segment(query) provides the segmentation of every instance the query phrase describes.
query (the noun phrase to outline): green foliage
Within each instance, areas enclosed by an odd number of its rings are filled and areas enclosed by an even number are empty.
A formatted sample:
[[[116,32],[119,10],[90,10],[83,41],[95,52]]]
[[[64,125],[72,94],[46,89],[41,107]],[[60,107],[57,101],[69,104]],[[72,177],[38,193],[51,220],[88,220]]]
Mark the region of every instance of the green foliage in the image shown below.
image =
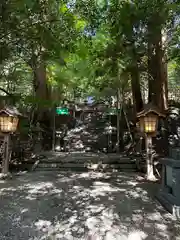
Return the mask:
[[[169,83],[170,86],[173,87],[180,86],[180,66],[177,61],[173,60],[175,61],[171,61],[168,66]]]
[[[33,64],[37,64],[41,61],[45,61],[47,69],[47,76],[49,87],[59,92],[60,97],[67,96],[72,99],[81,98],[91,94],[92,95],[100,96],[115,95],[118,87],[123,93],[130,93],[130,70],[135,63],[138,64],[141,81],[147,82],[148,77],[141,76],[148,76],[147,68],[148,60],[148,41],[156,36],[157,30],[162,29],[167,35],[167,42],[165,48],[170,61],[169,68],[169,81],[173,83],[179,83],[178,76],[180,71],[178,66],[180,62],[179,39],[180,32],[179,23],[180,6],[177,1],[170,2],[166,0],[140,0],[130,1],[124,0],[118,1],[112,0],[108,1],[104,0],[78,0],[74,1],[52,0],[41,1],[33,0],[1,0],[0,5],[0,86],[1,87],[13,94],[18,95],[18,101],[20,106],[30,106],[38,104],[42,105],[51,106],[55,100],[47,100],[47,102],[35,99],[33,91]]]

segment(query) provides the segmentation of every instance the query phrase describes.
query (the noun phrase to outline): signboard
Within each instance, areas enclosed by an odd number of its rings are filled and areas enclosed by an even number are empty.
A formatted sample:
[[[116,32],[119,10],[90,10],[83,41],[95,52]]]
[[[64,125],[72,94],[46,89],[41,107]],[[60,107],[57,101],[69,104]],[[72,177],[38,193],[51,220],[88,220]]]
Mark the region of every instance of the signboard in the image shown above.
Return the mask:
[[[70,115],[69,109],[67,108],[57,107],[56,110],[56,114],[59,115]]]
[[[92,96],[88,96],[87,98],[87,102],[88,104],[92,104],[94,101],[93,97]]]

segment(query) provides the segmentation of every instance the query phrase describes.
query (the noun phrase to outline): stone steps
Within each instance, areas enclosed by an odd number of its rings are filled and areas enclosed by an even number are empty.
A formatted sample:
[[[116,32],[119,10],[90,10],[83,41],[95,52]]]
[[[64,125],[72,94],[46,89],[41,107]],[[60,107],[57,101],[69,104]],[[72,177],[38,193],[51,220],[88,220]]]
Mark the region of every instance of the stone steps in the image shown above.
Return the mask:
[[[104,158],[106,159],[100,158],[88,158],[90,157],[79,158],[73,157],[75,158],[68,157],[64,157],[64,159],[45,159],[41,160],[41,162],[46,163],[52,164],[54,163],[58,163],[62,164],[66,163],[77,164],[84,164],[88,163],[97,164],[133,164],[136,162],[132,160],[124,158],[120,159],[112,159]]]
[[[111,156],[99,154],[87,154],[80,153],[82,154],[69,154],[66,156],[54,156],[46,158],[40,160],[37,165],[34,169],[39,171],[42,170],[48,170],[46,171],[55,170],[70,170],[83,171],[92,170],[101,171],[105,170],[109,171],[114,169],[122,171],[136,171],[137,169],[136,162],[127,157],[121,157],[117,155],[111,155]]]
[[[137,172],[137,169],[124,169],[110,168],[100,169],[94,170],[86,168],[49,168],[51,167],[47,168],[39,168],[39,167],[34,170],[39,172],[42,171],[57,171],[62,172],[60,171],[69,172],[67,171],[74,172],[72,171],[77,172],[86,172],[90,171],[103,172],[116,172],[114,171],[119,172]]]
[[[102,151],[102,149],[108,149],[107,136],[108,135],[104,134],[104,130],[107,122],[106,118],[102,117],[103,118],[98,118],[97,116],[93,116],[85,120],[84,129],[83,131],[79,131],[75,133],[67,134],[67,138],[68,140],[66,144],[66,149],[68,149],[68,151],[77,151],[81,150],[90,151],[98,150]]]
[[[45,168],[49,167],[54,168],[86,168],[91,169],[104,168],[102,169],[109,167],[109,168],[126,169],[133,169],[135,167],[134,164],[91,164],[75,163],[39,163],[38,166],[40,168]]]
[[[104,171],[105,173],[105,171],[109,172],[112,171],[129,172],[136,172],[137,170],[137,169],[133,167],[134,168],[114,168],[113,166],[113,168],[109,166],[105,168],[99,167],[100,168],[95,168],[81,167],[75,166],[77,167],[59,167],[61,168],[55,167],[42,167],[44,168],[40,167],[38,167],[34,170],[37,171],[78,171],[82,172],[91,171],[101,171],[99,172]]]

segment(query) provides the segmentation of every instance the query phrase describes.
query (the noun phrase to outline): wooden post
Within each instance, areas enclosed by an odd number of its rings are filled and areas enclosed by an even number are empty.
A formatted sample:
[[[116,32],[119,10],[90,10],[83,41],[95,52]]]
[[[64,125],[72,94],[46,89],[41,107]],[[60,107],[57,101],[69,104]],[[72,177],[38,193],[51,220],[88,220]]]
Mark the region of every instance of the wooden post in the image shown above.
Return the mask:
[[[5,144],[3,157],[2,168],[2,172],[3,174],[7,174],[9,171],[9,155],[10,157],[9,152],[9,143],[10,137],[9,139],[9,134],[5,134],[4,139],[4,144]]]
[[[112,151],[112,129],[110,131],[109,140],[110,151]],[[110,128],[111,127],[112,128],[111,120],[111,115],[109,115]]]
[[[121,118],[120,114],[120,110],[121,106],[120,101],[120,90],[118,87],[117,96],[117,149],[116,147],[118,154],[120,150],[120,145],[119,147],[120,143],[120,116]]]
[[[73,117],[75,120],[76,116],[76,107],[74,103],[73,108]]]
[[[55,151],[55,134],[56,128],[55,123],[56,109],[56,107],[53,112],[53,130],[52,143],[52,150]]]

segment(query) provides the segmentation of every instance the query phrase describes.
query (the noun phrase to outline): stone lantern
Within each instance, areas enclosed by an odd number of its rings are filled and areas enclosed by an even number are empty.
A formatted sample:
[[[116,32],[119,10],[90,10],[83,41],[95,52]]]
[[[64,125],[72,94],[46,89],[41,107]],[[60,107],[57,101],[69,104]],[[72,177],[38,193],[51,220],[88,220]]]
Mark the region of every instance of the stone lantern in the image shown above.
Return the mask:
[[[165,117],[165,114],[161,113],[159,109],[152,104],[150,103],[151,104],[147,104],[143,110],[137,114],[137,117],[139,121],[138,124],[141,132],[142,132],[148,135],[155,136],[156,136],[157,132],[157,129],[159,117]]]
[[[18,124],[19,120],[19,116],[20,116],[18,111],[14,108],[11,108],[7,107],[5,108],[0,110],[0,131],[5,134],[5,133],[9,134],[10,133],[14,133],[17,129]]]
[[[2,173],[7,174],[9,170],[9,146],[10,134],[14,133],[17,129],[19,120],[19,118],[21,115],[19,111],[14,107],[7,107],[7,106],[0,110],[0,130],[1,132],[4,136],[4,144],[5,144],[3,157],[2,168]]]
[[[165,114],[164,114],[155,106],[151,103],[149,104],[147,104],[142,111],[137,114],[137,118],[138,118],[139,122],[138,124],[141,132],[144,133],[145,137],[146,145],[146,150],[147,156],[146,154],[147,168],[147,178],[150,180],[154,180],[155,178],[154,174],[153,173],[153,168],[152,149],[152,137],[155,136],[156,136],[157,132],[158,121],[159,117],[165,117]]]

